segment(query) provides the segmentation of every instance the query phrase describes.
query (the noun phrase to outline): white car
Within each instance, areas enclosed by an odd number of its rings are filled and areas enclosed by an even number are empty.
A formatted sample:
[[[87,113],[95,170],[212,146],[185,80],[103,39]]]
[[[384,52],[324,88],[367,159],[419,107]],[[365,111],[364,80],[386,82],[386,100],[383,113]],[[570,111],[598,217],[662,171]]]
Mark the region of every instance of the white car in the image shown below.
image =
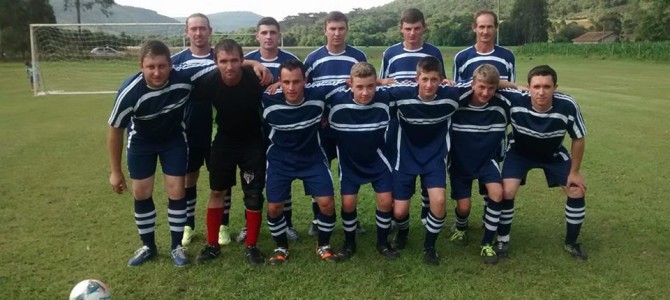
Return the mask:
[[[125,55],[125,53],[114,49],[110,47],[106,46],[104,47],[97,47],[93,48],[90,52],[93,56],[98,57],[121,57]]]

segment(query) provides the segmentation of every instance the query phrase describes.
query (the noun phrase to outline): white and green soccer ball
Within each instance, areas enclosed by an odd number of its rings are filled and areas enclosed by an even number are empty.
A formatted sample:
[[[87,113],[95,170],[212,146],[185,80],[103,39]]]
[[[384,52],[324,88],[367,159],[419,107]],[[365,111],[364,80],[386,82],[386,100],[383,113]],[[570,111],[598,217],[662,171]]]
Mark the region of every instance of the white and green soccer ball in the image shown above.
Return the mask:
[[[75,285],[70,294],[69,299],[72,300],[107,300],[111,299],[111,295],[109,290],[107,286],[102,282],[98,280],[94,279],[87,279],[82,281]]]

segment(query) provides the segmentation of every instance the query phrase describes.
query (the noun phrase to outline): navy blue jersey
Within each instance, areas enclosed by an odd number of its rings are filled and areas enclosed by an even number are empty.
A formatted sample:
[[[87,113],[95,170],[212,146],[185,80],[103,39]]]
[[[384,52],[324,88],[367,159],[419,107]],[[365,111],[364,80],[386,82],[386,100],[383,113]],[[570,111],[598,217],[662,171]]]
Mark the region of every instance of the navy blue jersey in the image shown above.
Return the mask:
[[[563,93],[555,92],[551,108],[543,112],[539,112],[532,108],[531,97],[529,93],[510,89],[506,89],[498,92],[502,96],[508,98],[512,105],[510,109],[510,119],[512,126],[512,135],[508,146],[529,159],[540,161],[548,161],[558,154],[566,133],[573,139],[583,138],[586,134],[586,127],[578,105],[573,98]]]
[[[217,130],[213,143],[220,146],[244,147],[263,143],[261,112],[261,98],[264,90],[254,72],[251,68],[243,67],[241,81],[234,86],[228,86],[222,80],[220,72],[216,68],[200,77],[195,83],[192,99],[196,101],[203,101],[211,104],[216,110],[216,116]]]
[[[459,107],[467,105],[466,92],[470,90],[470,85],[452,87],[443,85],[439,87],[434,99],[428,100],[419,100],[418,83],[398,83],[386,88],[395,102],[399,124],[395,170],[411,174],[422,174],[432,171],[438,166],[437,161],[441,160],[443,166],[448,154],[448,133],[450,117]]]
[[[421,58],[428,56],[432,56],[438,59],[441,64],[441,75],[446,77],[443,58],[440,50],[436,47],[428,43],[423,43],[423,46],[415,50],[411,50],[405,49],[402,42],[389,47],[384,51],[379,75],[380,78],[393,78],[399,81],[410,80],[415,82],[417,63]]]
[[[211,144],[212,122],[212,107],[209,103],[194,101],[188,101],[186,108],[186,130],[190,145],[203,147],[207,147]],[[195,55],[188,48],[177,53],[171,57],[173,65],[173,69],[181,76],[187,78],[192,82],[196,81],[199,77],[216,68],[214,60],[213,50],[203,56]]]
[[[385,144],[385,135],[390,118],[389,111],[390,98],[388,93],[378,87],[373,99],[367,104],[360,104],[354,101],[351,89],[346,86],[342,86],[327,95],[326,100],[329,107],[328,121],[334,133],[336,140],[338,160],[341,168],[341,172],[343,176],[355,182],[367,182],[379,177],[384,172],[391,172],[391,167],[389,161],[381,151]]]
[[[308,54],[304,61],[308,82],[317,82],[323,80],[329,80],[348,79],[353,65],[359,62],[366,62],[367,60],[365,53],[358,49],[348,45],[342,53],[330,53],[325,46],[319,48]]]
[[[475,69],[480,65],[486,63],[490,64],[496,67],[500,74],[500,79],[509,81],[510,82],[516,82],[515,56],[511,51],[501,46],[495,45],[493,50],[488,53],[478,53],[474,46],[469,47],[457,53],[454,58],[453,71],[453,81],[464,82],[471,81]]]
[[[476,178],[480,169],[492,160],[498,161],[502,158],[510,105],[505,98],[494,96],[488,103],[482,106],[474,106],[470,104],[460,108],[452,115],[452,121],[450,131],[450,138],[451,146],[449,154],[450,160],[449,170],[451,174],[463,178]],[[464,94],[470,99],[472,92]]]
[[[276,57],[269,59],[264,59],[261,55],[260,50],[255,50],[248,53],[244,56],[245,59],[257,61],[270,70],[273,76],[274,82],[277,82],[279,79],[279,68],[282,63],[289,60],[300,60],[297,56],[287,51],[281,50],[283,49],[278,49],[279,51]]]
[[[128,128],[129,142],[133,140],[160,141],[166,141],[185,135],[185,106],[192,88],[190,81],[178,75],[173,69],[165,86],[157,89],[148,87],[141,72],[131,77],[124,82],[119,89],[111,115],[108,121],[109,125],[116,128]]]
[[[318,134],[325,105],[325,95],[333,88],[336,83],[332,81],[326,81],[319,83],[309,84],[305,87],[304,98],[300,104],[291,104],[287,102],[281,89],[275,94],[264,93],[262,98],[263,110],[263,118],[266,126],[269,130],[268,137],[270,143],[267,152],[267,159],[273,166],[286,171],[295,171],[309,168],[315,164],[325,161],[326,157],[321,146],[320,136]]]

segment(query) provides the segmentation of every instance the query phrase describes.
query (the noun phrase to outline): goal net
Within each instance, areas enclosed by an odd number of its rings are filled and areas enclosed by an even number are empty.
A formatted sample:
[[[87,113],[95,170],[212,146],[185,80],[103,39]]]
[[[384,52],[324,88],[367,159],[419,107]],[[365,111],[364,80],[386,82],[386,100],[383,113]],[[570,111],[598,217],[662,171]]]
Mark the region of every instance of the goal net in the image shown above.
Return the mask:
[[[139,70],[139,50],[143,42],[150,39],[158,39],[167,44],[173,54],[187,47],[187,39],[184,33],[184,23],[147,23],[113,24],[30,24],[30,32],[34,90],[35,95],[60,94],[77,94],[116,93],[118,88],[124,80]]]

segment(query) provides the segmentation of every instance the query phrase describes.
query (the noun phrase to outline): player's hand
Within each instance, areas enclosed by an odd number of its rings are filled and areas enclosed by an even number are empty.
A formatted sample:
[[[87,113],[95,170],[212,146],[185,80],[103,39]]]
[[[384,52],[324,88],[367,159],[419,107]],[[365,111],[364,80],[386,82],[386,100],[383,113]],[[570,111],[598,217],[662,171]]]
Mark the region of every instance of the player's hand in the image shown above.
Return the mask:
[[[254,65],[253,69],[255,73],[259,79],[261,85],[264,86],[271,84],[273,80],[273,76],[269,69],[264,66],[260,64],[256,65]]]
[[[113,191],[118,194],[122,194],[123,192],[127,190],[127,185],[124,176],[121,172],[112,172],[110,175],[109,182],[112,187]]]
[[[442,80],[442,84],[449,85],[447,86],[452,86],[452,88],[455,84],[455,82],[447,78],[445,78]]]
[[[270,94],[276,94],[277,91],[280,87],[280,82],[276,82],[276,83],[271,84],[266,88],[266,92]]]
[[[583,195],[587,194],[586,193],[587,188],[583,176],[579,173],[570,173],[568,176],[567,183],[567,187],[569,191],[574,191],[576,188]]]

